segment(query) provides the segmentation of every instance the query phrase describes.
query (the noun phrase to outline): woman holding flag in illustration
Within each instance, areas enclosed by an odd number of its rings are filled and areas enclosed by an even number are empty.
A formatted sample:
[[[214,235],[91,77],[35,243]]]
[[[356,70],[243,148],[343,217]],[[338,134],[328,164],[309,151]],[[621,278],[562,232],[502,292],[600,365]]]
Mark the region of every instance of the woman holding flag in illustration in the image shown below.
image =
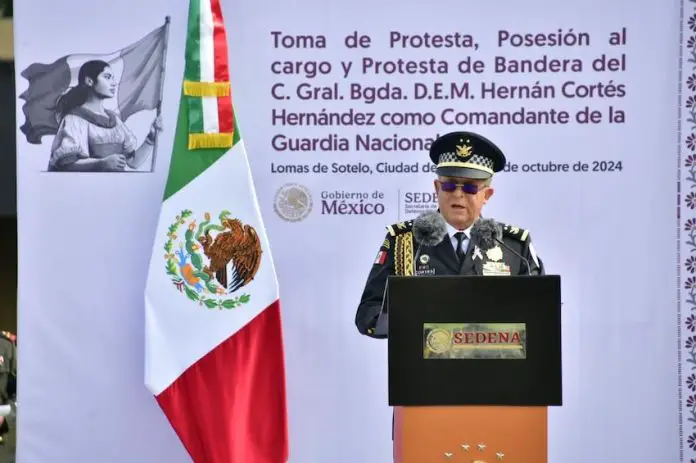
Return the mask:
[[[117,113],[104,107],[103,103],[105,99],[114,97],[118,84],[109,63],[99,60],[86,61],[80,68],[77,85],[71,88],[59,98],[55,108],[59,126],[51,148],[48,171],[108,172],[123,171],[128,167],[137,170],[152,154],[157,132],[161,131],[161,115],[156,117],[144,142],[138,148],[136,138]]]

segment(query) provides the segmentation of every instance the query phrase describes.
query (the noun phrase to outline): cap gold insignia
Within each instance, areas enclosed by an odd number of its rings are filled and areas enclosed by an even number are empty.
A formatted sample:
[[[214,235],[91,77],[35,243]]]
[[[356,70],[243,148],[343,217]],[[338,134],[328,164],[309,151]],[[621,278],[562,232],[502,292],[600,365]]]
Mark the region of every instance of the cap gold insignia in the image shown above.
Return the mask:
[[[494,246],[496,247],[491,248],[486,251],[486,255],[488,259],[495,262],[501,260],[503,256],[503,254],[502,249],[498,246]]]
[[[472,155],[472,148],[468,143],[471,141],[469,140],[466,141],[467,144],[457,145],[456,146],[456,153],[458,157],[466,159]]]

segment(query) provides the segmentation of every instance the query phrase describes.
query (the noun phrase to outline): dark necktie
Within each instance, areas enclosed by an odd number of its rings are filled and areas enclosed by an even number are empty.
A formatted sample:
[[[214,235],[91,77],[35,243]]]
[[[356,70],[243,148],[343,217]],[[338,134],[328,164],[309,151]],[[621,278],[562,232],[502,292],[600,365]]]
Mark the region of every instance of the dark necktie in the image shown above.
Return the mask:
[[[457,241],[456,254],[460,262],[462,262],[464,258],[465,254],[462,248],[462,243],[466,236],[464,232],[457,232],[454,236],[456,237]]]

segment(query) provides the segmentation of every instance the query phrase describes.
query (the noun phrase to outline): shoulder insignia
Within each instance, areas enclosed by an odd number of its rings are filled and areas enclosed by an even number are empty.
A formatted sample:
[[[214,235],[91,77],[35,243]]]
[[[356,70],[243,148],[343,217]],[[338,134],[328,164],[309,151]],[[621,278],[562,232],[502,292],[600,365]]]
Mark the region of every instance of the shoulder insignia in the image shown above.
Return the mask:
[[[396,236],[410,231],[414,222],[410,220],[409,221],[401,222],[387,226],[386,228],[391,236]]]
[[[510,225],[503,225],[503,235],[516,239],[523,242],[528,239],[529,235],[529,231],[521,228]]]
[[[0,335],[5,338],[14,343],[15,342],[16,342],[17,337],[13,333],[6,331],[0,331]]]

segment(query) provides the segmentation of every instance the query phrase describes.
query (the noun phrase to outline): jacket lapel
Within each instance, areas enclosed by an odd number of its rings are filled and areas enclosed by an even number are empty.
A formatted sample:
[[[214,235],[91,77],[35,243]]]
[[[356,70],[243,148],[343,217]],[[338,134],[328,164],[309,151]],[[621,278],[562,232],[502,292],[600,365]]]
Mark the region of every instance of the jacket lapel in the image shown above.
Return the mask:
[[[436,246],[432,250],[433,254],[453,273],[458,273],[460,266],[451,242],[451,237],[445,234],[445,238]]]

